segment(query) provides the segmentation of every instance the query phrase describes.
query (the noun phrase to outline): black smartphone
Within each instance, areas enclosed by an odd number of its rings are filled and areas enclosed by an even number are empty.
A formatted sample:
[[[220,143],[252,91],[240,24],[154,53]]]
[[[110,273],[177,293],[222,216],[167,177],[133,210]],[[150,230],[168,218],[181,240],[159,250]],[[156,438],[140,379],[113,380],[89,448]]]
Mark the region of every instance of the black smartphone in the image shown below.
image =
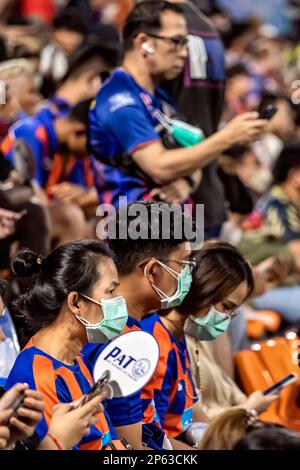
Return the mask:
[[[276,107],[270,104],[271,105],[266,106],[260,113],[259,115],[259,119],[270,120],[275,115],[278,110]]]
[[[279,392],[281,389],[291,384],[297,380],[298,376],[296,373],[292,373],[282,379],[264,391],[263,394],[265,396],[270,394]]]
[[[13,417],[17,417],[18,415],[19,410],[23,405],[24,407],[25,393],[23,392],[21,392],[18,396],[6,409],[12,408],[13,410],[13,412],[9,419],[4,422],[3,424],[6,426],[10,426],[10,419]]]
[[[110,371],[105,371],[104,373],[91,389],[89,393],[86,394],[77,406],[76,408],[78,408],[82,406],[88,402],[92,399],[97,395],[101,393],[104,389],[106,390],[108,394],[107,398],[109,399],[112,398],[112,389],[109,385],[109,380],[110,382],[111,375]]]

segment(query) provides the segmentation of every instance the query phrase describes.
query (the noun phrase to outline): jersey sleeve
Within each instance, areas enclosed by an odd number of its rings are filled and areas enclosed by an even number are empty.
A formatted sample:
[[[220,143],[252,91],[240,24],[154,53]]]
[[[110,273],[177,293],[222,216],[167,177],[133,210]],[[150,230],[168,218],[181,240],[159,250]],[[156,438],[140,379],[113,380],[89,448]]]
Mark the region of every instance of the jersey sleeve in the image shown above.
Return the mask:
[[[130,425],[142,422],[143,415],[142,406],[141,395],[140,391],[127,397],[115,398],[107,401],[107,411],[113,426],[117,427]]]
[[[35,129],[33,126],[23,123],[23,124],[15,128],[13,132],[10,132],[9,136],[5,139],[8,139],[2,143],[2,150],[5,156],[13,167],[15,167],[15,161],[13,147],[14,143],[18,141],[23,141],[27,146],[32,154],[34,158],[35,164],[35,178],[39,185],[43,187],[43,172],[42,168],[43,152],[43,144],[38,138],[35,133]]]
[[[130,105],[123,106],[112,103],[111,102],[106,124],[110,131],[116,138],[125,153],[129,155],[138,149],[152,142],[159,141],[160,138],[153,125],[150,118],[147,113],[142,104],[138,103],[137,98],[133,97]]]
[[[43,396],[46,407],[43,416],[42,421],[36,426],[36,432],[42,441],[47,433],[53,412],[53,407],[60,403],[68,403],[73,400],[67,392],[67,390],[62,381],[56,379],[55,372],[53,368],[52,361],[46,357],[36,354],[32,355],[29,351],[25,351],[19,355],[11,372],[6,382],[5,390],[8,390],[17,383],[27,383],[31,389],[39,391]]]

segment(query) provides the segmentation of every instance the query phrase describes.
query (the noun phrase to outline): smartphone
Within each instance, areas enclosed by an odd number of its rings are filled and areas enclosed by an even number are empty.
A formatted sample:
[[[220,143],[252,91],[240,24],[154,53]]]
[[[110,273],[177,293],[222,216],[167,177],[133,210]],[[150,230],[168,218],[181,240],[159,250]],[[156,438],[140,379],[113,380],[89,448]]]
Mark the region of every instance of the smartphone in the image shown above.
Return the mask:
[[[17,417],[18,415],[19,410],[23,405],[24,407],[25,393],[23,392],[21,392],[18,396],[7,408],[12,408],[13,410],[13,412],[9,419],[6,422],[2,423],[6,426],[10,426],[10,419],[13,417]]]
[[[271,105],[266,106],[260,113],[259,115],[259,119],[269,120],[277,113],[278,109],[274,106],[270,104]]]
[[[105,371],[104,373],[91,389],[89,393],[85,395],[76,408],[78,408],[84,405],[92,399],[97,395],[101,393],[104,389],[108,392],[108,394],[107,399],[112,398],[112,389],[109,385],[109,380],[110,382],[111,375],[110,371]]]
[[[22,217],[28,214],[28,211],[29,210],[25,209],[17,213],[21,216]]]
[[[298,376],[296,373],[292,373],[282,379],[264,391],[263,394],[265,396],[270,394],[279,392],[281,389],[291,384],[297,380]]]

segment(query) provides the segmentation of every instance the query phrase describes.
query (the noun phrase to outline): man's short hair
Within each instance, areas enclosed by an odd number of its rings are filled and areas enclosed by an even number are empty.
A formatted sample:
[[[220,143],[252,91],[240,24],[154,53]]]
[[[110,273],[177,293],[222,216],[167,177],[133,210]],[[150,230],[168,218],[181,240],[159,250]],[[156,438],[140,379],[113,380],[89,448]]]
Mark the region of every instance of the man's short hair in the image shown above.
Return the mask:
[[[143,1],[135,6],[127,17],[123,30],[123,38],[125,51],[129,51],[133,48],[134,38],[141,32],[156,32],[160,30],[162,26],[161,21],[161,13],[167,10],[170,10],[176,13],[183,15],[183,10],[179,5],[161,0],[153,0],[151,1]]]
[[[89,121],[89,113],[92,101],[94,101],[91,99],[87,99],[80,102],[73,107],[70,111],[68,117],[68,119],[72,121],[77,122],[84,124],[88,129]]]
[[[67,7],[54,18],[53,23],[53,28],[56,30],[65,30],[80,33],[78,34],[86,35],[87,31],[87,26],[85,22],[79,9],[72,7]]]
[[[190,217],[184,214],[178,205],[174,206],[161,202],[137,202],[121,208],[116,215],[114,220],[116,229],[116,237],[109,237],[109,245],[114,254],[116,266],[120,275],[125,275],[130,273],[138,263],[146,259],[157,258],[166,258],[183,243],[188,240],[185,234],[185,224],[192,224]],[[138,223],[138,233],[148,236],[135,239],[132,235],[132,231]]]

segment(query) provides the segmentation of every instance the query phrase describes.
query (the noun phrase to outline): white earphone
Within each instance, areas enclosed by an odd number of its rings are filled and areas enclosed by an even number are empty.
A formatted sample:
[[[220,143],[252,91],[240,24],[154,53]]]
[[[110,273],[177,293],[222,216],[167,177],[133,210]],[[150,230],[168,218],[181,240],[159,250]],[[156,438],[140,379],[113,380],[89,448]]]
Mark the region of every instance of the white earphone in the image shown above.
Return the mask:
[[[141,46],[142,49],[149,54],[151,54],[151,55],[155,53],[154,49],[150,46],[149,45],[147,42],[144,42]]]

